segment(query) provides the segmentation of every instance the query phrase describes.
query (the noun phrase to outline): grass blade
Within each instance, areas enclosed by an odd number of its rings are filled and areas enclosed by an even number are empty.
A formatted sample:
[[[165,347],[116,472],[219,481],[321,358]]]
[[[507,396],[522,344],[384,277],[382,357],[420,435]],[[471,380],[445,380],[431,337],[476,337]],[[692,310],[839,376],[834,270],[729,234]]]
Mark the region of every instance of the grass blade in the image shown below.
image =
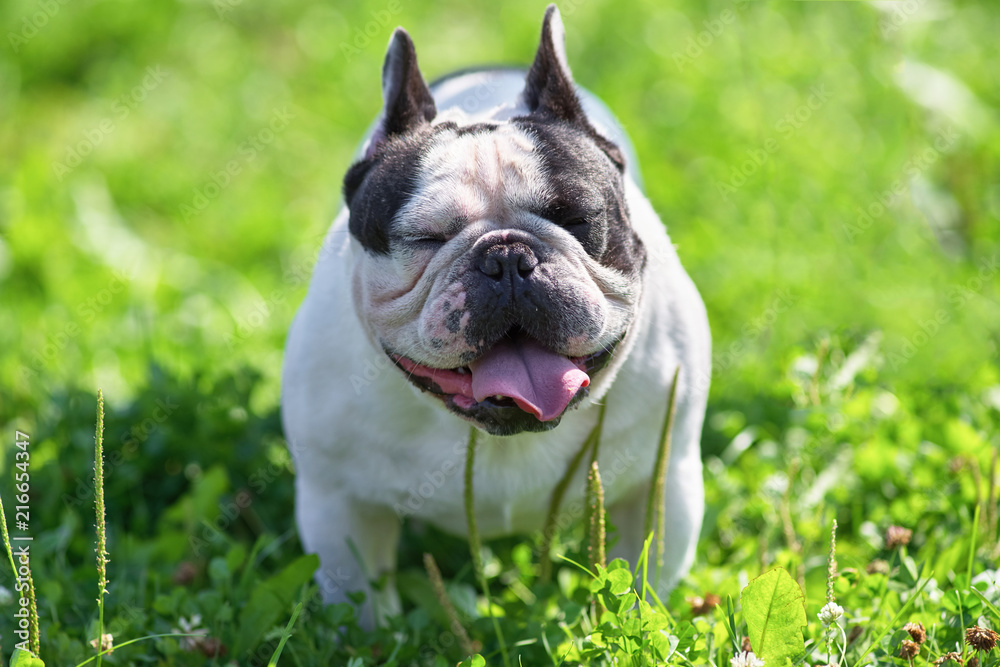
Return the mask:
[[[671,447],[671,436],[676,410],[676,393],[680,369],[679,365],[674,374],[668,401],[667,410],[661,430],[659,444],[647,501],[644,534],[654,534],[657,547],[654,571],[654,587],[658,588],[660,573],[664,562],[665,552],[665,516],[664,511],[665,485]]]
[[[606,538],[604,492],[597,460],[591,462],[588,478],[588,505],[590,509],[590,516],[591,522],[588,526],[589,544],[589,556],[590,566],[595,570],[606,567]]]
[[[967,585],[971,586],[973,576],[974,560],[976,551],[981,505],[977,505],[974,514],[972,528],[972,534],[967,569]]]
[[[557,515],[567,488],[586,452],[591,448],[595,448],[602,431],[606,404],[602,403],[599,408],[597,422],[579,450],[569,464],[566,471],[553,491],[542,533],[542,543],[539,553],[539,577],[542,582],[547,582],[551,580],[552,571],[551,554],[551,547],[556,527]]]
[[[151,639],[173,637],[204,637],[204,634],[181,633],[165,633],[159,634],[148,635],[130,640],[117,644],[111,649],[107,649],[100,652],[96,655],[89,658],[75,665],[75,667],[82,667],[99,659],[103,656],[126,646]]]
[[[309,584],[303,585],[301,600],[294,608],[288,623],[282,633],[279,643],[269,661],[268,667],[276,667],[279,658],[287,641],[292,634],[292,631],[306,600],[306,592]]]
[[[881,640],[892,628],[896,627],[898,621],[915,601],[922,591],[930,581],[928,577],[915,591],[910,598],[900,609],[874,640],[855,662],[856,666],[864,663],[864,658],[879,644]]]
[[[464,493],[464,500],[468,527],[470,547],[475,571],[487,600],[487,609],[497,637],[504,667],[510,667],[509,658],[500,625],[493,613],[490,592],[482,561],[481,550],[481,542],[475,517],[474,498],[474,470],[475,452],[477,441],[477,430],[471,426],[467,447],[467,455],[464,479],[465,484]]]

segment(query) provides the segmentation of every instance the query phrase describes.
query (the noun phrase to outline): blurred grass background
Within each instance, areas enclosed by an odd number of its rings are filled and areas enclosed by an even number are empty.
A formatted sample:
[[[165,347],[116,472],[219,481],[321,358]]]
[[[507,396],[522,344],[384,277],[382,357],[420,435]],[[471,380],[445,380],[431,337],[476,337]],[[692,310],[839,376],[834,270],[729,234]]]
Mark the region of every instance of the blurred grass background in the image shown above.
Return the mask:
[[[0,55],[0,335],[4,420],[30,417],[54,386],[103,386],[112,405],[125,399],[152,359],[180,374],[216,373],[250,364],[266,378],[255,408],[276,403],[283,336],[304,291],[319,239],[338,208],[340,181],[362,132],[380,108],[379,74],[385,41],[396,24],[411,30],[428,80],[472,62],[528,63],[534,53],[543,3],[488,4],[404,2],[357,4],[74,0],[62,3],[14,0],[0,7],[6,41]],[[563,7],[569,55],[577,81],[605,99],[635,139],[648,191],[707,303],[717,349],[714,401],[742,403],[780,380],[780,358],[830,331],[881,332],[891,374],[926,383],[960,383],[997,358],[998,177],[1000,69],[988,65],[1000,13],[988,3],[956,2],[609,2],[578,0]],[[945,322],[926,338],[920,326],[943,313]],[[282,130],[268,131],[283,109],[289,116]]]
[[[5,0],[0,9],[0,420],[6,435],[18,428],[35,436],[32,475],[92,453],[93,393],[102,386],[109,405],[109,441],[143,446],[112,471],[108,512],[130,531],[156,533],[184,523],[180,509],[161,524],[155,519],[213,463],[249,474],[262,452],[287,475],[277,420],[282,349],[287,327],[305,292],[319,243],[339,205],[340,182],[359,139],[381,106],[379,76],[385,43],[396,24],[411,31],[427,80],[477,62],[528,64],[537,45],[543,2],[256,3],[239,0]],[[789,366],[808,376],[829,337],[833,356],[867,341],[886,385],[929,391],[960,413],[968,401],[1000,408],[998,365],[1000,245],[1000,70],[995,64],[1000,9],[986,2],[621,2],[578,0],[562,4],[569,57],[577,81],[606,100],[636,143],[647,190],[706,302],[714,335],[715,367],[705,450],[718,453],[745,424],[788,420]],[[64,554],[72,565],[92,556],[76,505],[58,492],[90,499],[73,485],[90,473],[85,463],[50,477],[55,487],[37,500],[38,529],[63,522],[46,544]],[[263,484],[271,501],[253,506],[278,533],[292,526],[275,508],[290,506],[290,483],[271,486]],[[227,486],[215,472],[215,490],[195,491],[193,516],[208,516]],[[112,550],[125,565],[143,546],[124,531]],[[159,543],[165,563],[185,555],[183,531],[178,544]]]

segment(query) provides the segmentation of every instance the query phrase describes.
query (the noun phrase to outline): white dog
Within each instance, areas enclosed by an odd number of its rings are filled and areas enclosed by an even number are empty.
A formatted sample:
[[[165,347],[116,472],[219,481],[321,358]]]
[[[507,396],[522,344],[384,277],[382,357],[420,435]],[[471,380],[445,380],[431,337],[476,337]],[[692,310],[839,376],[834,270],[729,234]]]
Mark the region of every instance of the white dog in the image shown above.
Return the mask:
[[[402,517],[414,516],[460,535],[466,534],[462,475],[470,426],[480,430],[474,477],[477,523],[484,537],[541,529],[552,491],[606,404],[600,459],[609,514],[620,535],[616,553],[634,562],[642,546],[646,498],[674,371],[680,367],[672,450],[665,492],[667,549],[662,588],[670,589],[691,565],[703,514],[703,489],[699,442],[710,375],[710,336],[703,303],[678,259],[664,227],[641,191],[636,163],[626,135],[602,102],[574,85],[566,60],[560,13],[551,5],[545,15],[540,46],[530,70],[489,69],[456,73],[428,87],[421,76],[410,35],[398,28],[391,38],[382,75],[384,110],[344,183],[345,204],[326,238],[308,293],[288,336],[283,382],[283,420],[297,470],[297,520],[305,549],[321,556],[318,579],[327,602],[341,601],[353,589],[369,593],[361,617],[369,625],[379,616],[399,610],[393,585],[373,592],[369,581],[394,572]],[[571,513],[580,507],[585,472],[582,465],[562,506]]]

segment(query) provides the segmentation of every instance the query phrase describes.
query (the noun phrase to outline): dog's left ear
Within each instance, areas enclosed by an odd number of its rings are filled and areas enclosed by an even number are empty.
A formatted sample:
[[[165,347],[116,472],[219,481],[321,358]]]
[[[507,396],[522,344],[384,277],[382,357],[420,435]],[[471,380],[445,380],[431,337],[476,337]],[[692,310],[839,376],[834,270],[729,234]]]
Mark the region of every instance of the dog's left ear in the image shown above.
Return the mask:
[[[392,136],[411,132],[433,120],[436,115],[436,108],[432,95],[419,70],[414,43],[405,29],[398,27],[390,39],[382,71],[382,83],[384,107],[382,117],[367,147],[365,157],[370,157],[379,145]]]
[[[525,86],[522,96],[531,114],[548,116],[580,126],[589,134],[620,170],[624,171],[624,158],[619,148],[598,133],[588,121],[576,92],[574,83],[565,52],[565,31],[559,11],[555,4],[549,4],[544,16],[540,43],[533,63],[527,75]]]

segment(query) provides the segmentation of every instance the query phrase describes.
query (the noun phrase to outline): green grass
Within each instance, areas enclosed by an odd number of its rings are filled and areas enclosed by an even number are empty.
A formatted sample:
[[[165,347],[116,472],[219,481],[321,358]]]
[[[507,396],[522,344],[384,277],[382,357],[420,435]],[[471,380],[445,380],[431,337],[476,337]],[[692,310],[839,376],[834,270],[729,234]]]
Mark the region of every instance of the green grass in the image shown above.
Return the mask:
[[[816,615],[826,601],[827,556],[832,520],[838,521],[835,599],[843,607],[848,666],[874,656],[879,664],[897,664],[903,623],[921,621],[929,634],[914,665],[961,648],[966,627],[999,627],[997,453],[1000,442],[1000,279],[999,78],[991,47],[1000,28],[1000,10],[985,2],[898,2],[881,9],[859,2],[563,2],[569,56],[577,81],[604,98],[636,142],[647,191],[706,302],[714,336],[715,371],[704,435],[707,511],[697,564],[671,599],[625,609],[612,564],[599,584],[566,560],[587,563],[587,539],[580,524],[556,535],[549,584],[538,577],[541,534],[487,542],[482,554],[493,606],[488,607],[464,542],[422,526],[406,525],[399,578],[405,614],[377,633],[363,633],[348,606],[319,607],[310,577],[293,522],[293,475],[278,416],[282,344],[326,228],[339,206],[339,185],[360,137],[380,107],[378,74],[385,44],[397,23],[410,29],[428,79],[474,62],[528,63],[536,45],[544,5],[519,1],[478,6],[426,2],[355,4],[75,0],[66,4],[13,0],[0,6],[0,275],[0,488],[14,538],[15,429],[29,435],[31,562],[45,664],[74,665],[92,657],[100,620],[94,515],[94,416],[99,386],[105,396],[104,484],[109,559],[102,622],[118,647],[104,664],[267,664],[282,641],[279,665],[453,665],[465,658],[423,566],[423,553],[434,555],[459,619],[489,665],[501,664],[498,626],[512,664],[609,664],[614,656],[655,654],[660,629],[676,640],[670,664],[728,664],[732,633],[748,634],[740,592],[766,570],[782,566],[805,591],[805,665],[826,664],[826,634]],[[0,659],[7,660],[15,644],[17,596],[6,565],[0,572]],[[734,599],[734,613],[693,614],[708,594]],[[213,641],[163,636],[124,646],[131,639],[184,629],[201,627]],[[893,524],[913,530],[909,544],[888,548],[883,536]],[[595,595],[608,612],[603,620],[591,614]]]

